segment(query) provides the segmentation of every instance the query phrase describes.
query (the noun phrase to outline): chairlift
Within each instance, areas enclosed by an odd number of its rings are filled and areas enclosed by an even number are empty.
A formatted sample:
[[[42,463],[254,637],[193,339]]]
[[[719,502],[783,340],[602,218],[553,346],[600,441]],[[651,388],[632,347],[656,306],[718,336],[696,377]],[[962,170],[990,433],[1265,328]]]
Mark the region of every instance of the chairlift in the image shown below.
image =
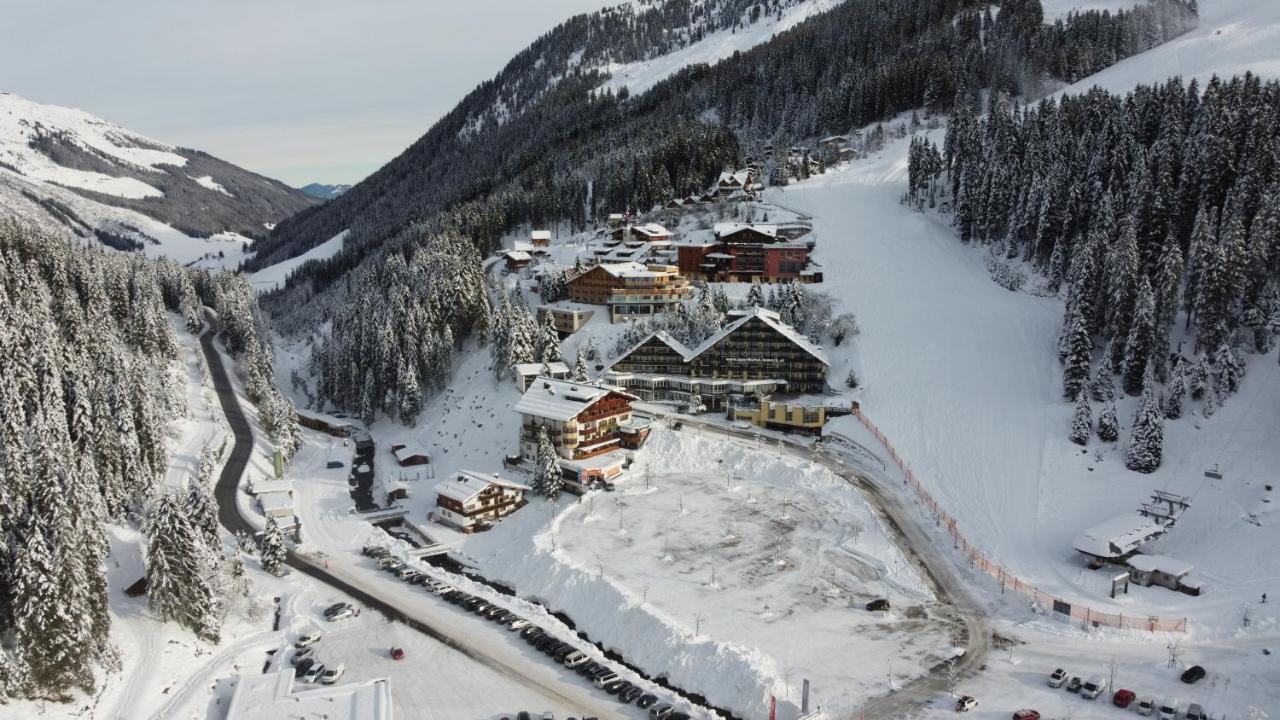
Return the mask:
[[[1221,480],[1223,476],[1219,469],[1219,465],[1215,463],[1213,466],[1204,472],[1205,477],[1217,480]]]

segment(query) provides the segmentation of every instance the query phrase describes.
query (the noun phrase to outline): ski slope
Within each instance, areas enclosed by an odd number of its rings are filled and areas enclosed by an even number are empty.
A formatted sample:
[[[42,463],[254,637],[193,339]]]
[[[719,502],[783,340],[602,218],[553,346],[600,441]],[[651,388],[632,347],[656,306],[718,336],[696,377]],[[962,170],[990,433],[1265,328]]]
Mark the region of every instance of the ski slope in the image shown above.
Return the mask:
[[[648,60],[622,64],[612,63],[600,69],[610,74],[611,78],[601,86],[616,92],[624,87],[633,95],[643,93],[687,66],[703,63],[713,64],[766,42],[774,36],[840,4],[840,0],[809,0],[784,9],[780,16],[765,14],[756,23],[747,25],[735,31],[727,29],[708,34],[702,40],[673,52]]]
[[[1148,51],[1126,59],[1100,72],[1065,88],[1062,93],[1081,93],[1095,86],[1118,92],[1125,92],[1140,84],[1160,83],[1174,76],[1197,79],[1201,85],[1215,74],[1225,78],[1248,71],[1269,78],[1280,77],[1280,3],[1273,0],[1199,0],[1199,26],[1184,35]],[[1077,4],[1087,7],[1110,5],[1111,0],[1101,2],[1052,0],[1046,6],[1046,17],[1051,7],[1064,8]]]
[[[835,379],[854,367],[863,383],[859,398],[868,415],[884,430],[932,493],[959,522],[960,530],[990,557],[1043,590],[1108,612],[1188,618],[1200,637],[1226,637],[1238,631],[1242,604],[1256,601],[1280,575],[1280,558],[1268,549],[1280,544],[1280,515],[1265,488],[1280,460],[1274,429],[1280,426],[1280,371],[1275,353],[1251,357],[1242,390],[1208,419],[1196,401],[1185,418],[1166,425],[1164,464],[1150,476],[1125,470],[1122,458],[1137,400],[1124,397],[1117,406],[1123,434],[1120,443],[1093,441],[1084,449],[1067,441],[1073,407],[1062,400],[1055,344],[1063,308],[1059,299],[1005,291],[989,278],[980,249],[963,246],[942,218],[901,206],[907,142],[899,140],[881,154],[796,185],[769,191],[774,201],[814,216],[818,260],[827,266],[825,289],[857,315],[862,331],[851,347],[830,348]],[[1070,543],[1083,529],[1133,509],[1157,488],[1188,495],[1194,503],[1175,529],[1152,549],[1191,563],[1211,590],[1203,597],[1191,597],[1160,588],[1135,588],[1113,601],[1104,574],[1088,571]],[[1255,626],[1280,631],[1280,618],[1270,605],[1254,605]],[[1217,464],[1224,480],[1206,479],[1203,471]],[[855,421],[842,417],[827,427],[836,430]]]

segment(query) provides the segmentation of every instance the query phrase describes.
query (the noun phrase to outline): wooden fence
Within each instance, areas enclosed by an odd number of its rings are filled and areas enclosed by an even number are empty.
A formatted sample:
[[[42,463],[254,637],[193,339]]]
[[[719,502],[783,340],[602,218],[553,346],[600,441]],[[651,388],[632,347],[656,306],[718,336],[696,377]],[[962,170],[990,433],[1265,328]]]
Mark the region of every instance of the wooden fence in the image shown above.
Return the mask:
[[[936,517],[940,527],[945,528],[956,549],[965,554],[973,567],[981,570],[1001,584],[1002,589],[1018,592],[1031,598],[1038,607],[1089,625],[1143,630],[1155,632],[1186,632],[1187,618],[1165,618],[1153,616],[1129,616],[1098,611],[1084,605],[1069,602],[1035,587],[989,559],[960,532],[956,522],[928,492],[921,484],[908,464],[885,435],[859,408],[854,407],[853,414],[876,438],[886,449],[894,463],[903,473],[906,484],[912,488],[918,498]]]

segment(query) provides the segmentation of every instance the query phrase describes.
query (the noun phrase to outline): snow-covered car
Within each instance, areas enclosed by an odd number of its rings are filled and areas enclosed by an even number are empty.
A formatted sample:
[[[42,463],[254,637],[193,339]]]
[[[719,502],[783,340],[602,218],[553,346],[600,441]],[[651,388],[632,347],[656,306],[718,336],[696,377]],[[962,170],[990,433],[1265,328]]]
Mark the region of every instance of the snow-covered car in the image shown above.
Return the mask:
[[[1068,677],[1066,671],[1059,667],[1052,672],[1048,679],[1048,686],[1052,688],[1060,688],[1066,681]]]
[[[509,630],[513,631],[517,631],[522,629],[530,625],[529,621],[522,619],[516,619],[510,623]]]
[[[347,605],[347,606],[327,616],[330,622],[334,622],[346,618],[355,617],[359,615],[359,610],[353,606]]]
[[[967,696],[961,696],[957,701],[955,707],[956,712],[966,712],[975,709],[979,703],[974,697],[965,695]]]
[[[315,662],[301,675],[301,681],[314,683],[325,670],[325,666],[319,662]]]
[[[344,664],[339,663],[338,665],[325,668],[318,678],[320,683],[327,684],[334,684],[343,675],[345,668]]]
[[[302,635],[295,643],[295,648],[300,649],[314,645],[321,639],[322,635],[319,631],[312,632]]]
[[[1155,709],[1155,701],[1153,697],[1147,696],[1140,699],[1136,707],[1137,714],[1143,716],[1148,716],[1152,715]]]
[[[290,659],[290,663],[295,666],[304,660],[313,657],[316,649],[312,646],[306,646],[296,651]]]
[[[1158,707],[1158,718],[1161,720],[1176,720],[1179,713],[1179,702],[1177,698],[1171,696],[1166,698],[1161,701]]]

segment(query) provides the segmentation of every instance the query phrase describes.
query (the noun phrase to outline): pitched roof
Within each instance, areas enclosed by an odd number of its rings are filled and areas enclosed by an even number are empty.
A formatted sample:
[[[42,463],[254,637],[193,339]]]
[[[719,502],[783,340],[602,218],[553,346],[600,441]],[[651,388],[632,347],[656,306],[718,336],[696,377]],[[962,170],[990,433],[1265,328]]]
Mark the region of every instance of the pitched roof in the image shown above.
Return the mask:
[[[451,478],[436,485],[435,489],[438,494],[465,504],[491,485],[496,485],[516,490],[529,491],[529,486],[504,480],[495,475],[487,476],[477,472],[466,470],[459,470]]]
[[[744,231],[753,231],[774,238],[778,236],[778,226],[775,224],[754,224],[730,222],[716,223],[713,228],[714,235],[717,237],[722,237]]]
[[[692,351],[693,356],[699,355],[742,326],[752,319],[757,318],[824,364],[830,365],[824,352],[789,325],[782,322],[777,312],[760,307],[754,307],[742,312],[738,318],[724,327]]]
[[[536,240],[551,240],[551,230],[533,230],[531,233],[531,239]]]
[[[606,396],[611,393],[617,393],[634,400],[636,397],[615,388],[585,383],[539,377],[532,383],[515,406],[515,412],[561,421],[568,421]]]

